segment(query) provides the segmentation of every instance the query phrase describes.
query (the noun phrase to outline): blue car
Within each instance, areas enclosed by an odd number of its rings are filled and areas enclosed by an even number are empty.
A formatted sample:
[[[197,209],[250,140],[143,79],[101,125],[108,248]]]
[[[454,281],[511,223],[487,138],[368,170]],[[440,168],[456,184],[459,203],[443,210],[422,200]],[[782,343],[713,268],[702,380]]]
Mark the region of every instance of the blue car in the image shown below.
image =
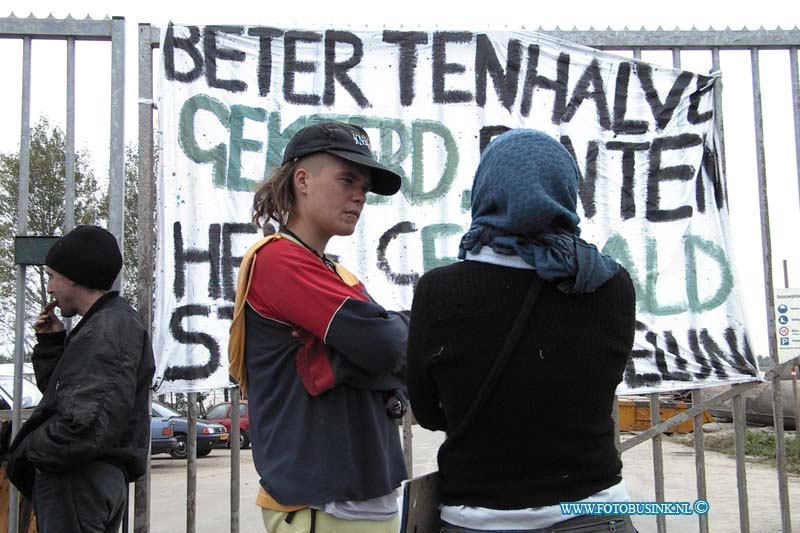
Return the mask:
[[[170,407],[157,401],[152,401],[152,417],[158,417],[169,421],[172,425],[177,442],[177,446],[170,452],[171,457],[184,460],[187,456],[188,419]],[[227,446],[229,439],[228,430],[221,424],[213,423],[197,419],[197,457],[207,456],[215,448],[222,448]]]
[[[155,455],[165,453],[172,453],[178,446],[178,442],[175,437],[173,427],[169,419],[163,418],[159,416],[153,416],[151,419],[151,455]]]

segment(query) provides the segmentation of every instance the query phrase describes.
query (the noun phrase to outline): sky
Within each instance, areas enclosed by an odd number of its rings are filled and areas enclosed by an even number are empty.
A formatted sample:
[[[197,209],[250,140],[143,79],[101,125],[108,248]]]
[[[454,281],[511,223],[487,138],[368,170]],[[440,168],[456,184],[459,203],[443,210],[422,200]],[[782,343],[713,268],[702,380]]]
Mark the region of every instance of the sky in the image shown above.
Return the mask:
[[[491,3],[415,0],[394,3],[305,0],[301,2],[193,2],[139,0],[135,2],[28,0],[4,0],[0,6],[0,17],[15,16],[94,18],[119,15],[126,19],[126,143],[136,142],[138,113],[137,103],[138,23],[149,23],[164,29],[169,21],[186,24],[236,24],[307,28],[452,29],[456,30],[577,29],[719,29],[789,29],[800,26],[800,5],[784,0],[763,0],[757,3],[675,0],[655,4],[632,0],[603,2],[576,0],[567,3],[495,0]],[[723,55],[722,69],[725,104],[728,182],[736,265],[746,315],[756,353],[767,355],[766,325],[755,163],[751,78],[748,52]],[[794,146],[788,53],[762,52],[761,59],[766,153],[772,233],[774,279],[777,287],[783,287],[782,260],[788,260],[790,284],[800,288],[800,253],[795,232],[800,226],[800,202]],[[108,168],[108,130],[95,124],[108,124],[108,91],[91,90],[110,86],[110,75],[105,65],[111,53],[107,43],[79,43],[77,47],[77,106],[76,146],[91,151],[98,169]],[[42,113],[63,124],[65,98],[57,90],[65,85],[64,62],[36,64],[36,57],[65,58],[64,42],[35,43],[33,81],[32,122]],[[0,115],[8,119],[0,131],[0,152],[16,151],[19,140],[19,88],[4,82],[0,90]],[[21,72],[20,43],[0,39],[0,64],[5,72]],[[684,54],[682,68],[707,72],[710,59]],[[644,55],[645,60],[670,64],[670,54]],[[83,122],[88,115],[97,122]]]
[[[253,24],[275,24],[285,26],[306,26],[310,24],[326,24],[360,26],[392,25],[451,27],[461,29],[540,27],[550,29],[554,27],[584,29],[590,27],[619,29],[658,28],[704,29],[710,26],[718,29],[762,26],[767,29],[793,26],[800,20],[799,8],[783,0],[763,0],[758,3],[736,7],[729,2],[676,0],[666,3],[652,3],[645,6],[638,0],[611,0],[605,2],[574,0],[568,4],[568,9],[557,9],[556,4],[544,5],[540,2],[519,3],[501,0],[492,3],[490,9],[489,3],[417,0],[406,0],[401,4],[378,1],[370,3],[341,0],[337,2],[306,0],[299,10],[290,2],[231,2],[225,3],[140,0],[136,2],[114,2],[91,0],[73,0],[66,2],[55,0],[5,0],[2,9],[23,17],[31,13],[38,17],[49,15],[98,18],[107,15],[124,16],[129,23],[147,22],[161,26],[169,20],[185,23],[204,23],[211,19],[224,23]]]

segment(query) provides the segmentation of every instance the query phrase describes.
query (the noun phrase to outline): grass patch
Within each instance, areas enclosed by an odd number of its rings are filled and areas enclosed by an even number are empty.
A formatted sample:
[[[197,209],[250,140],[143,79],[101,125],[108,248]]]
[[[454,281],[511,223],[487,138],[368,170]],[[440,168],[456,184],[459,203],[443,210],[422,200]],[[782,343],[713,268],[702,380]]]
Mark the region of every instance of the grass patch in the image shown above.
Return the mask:
[[[776,467],[775,450],[775,437],[773,433],[747,429],[745,436],[745,456],[769,463]],[[719,435],[709,434],[704,436],[704,445],[706,449],[731,455],[735,455],[735,444],[733,434],[727,434]],[[785,436],[788,471],[795,474],[800,474],[800,441],[797,437]],[[684,441],[691,446],[692,441]]]

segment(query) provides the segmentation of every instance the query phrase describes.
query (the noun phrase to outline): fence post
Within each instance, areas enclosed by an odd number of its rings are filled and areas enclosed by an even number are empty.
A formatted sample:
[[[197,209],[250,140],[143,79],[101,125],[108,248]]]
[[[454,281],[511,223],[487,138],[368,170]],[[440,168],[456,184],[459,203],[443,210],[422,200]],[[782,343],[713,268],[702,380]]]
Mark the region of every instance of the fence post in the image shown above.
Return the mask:
[[[31,89],[31,38],[26,35],[23,39],[23,67],[21,131],[19,163],[18,204],[17,235],[26,235],[28,231],[27,227],[30,162],[30,111]],[[14,403],[12,411],[12,432],[10,437],[12,440],[21,427],[22,421],[21,405],[22,391],[22,372],[24,361],[25,296],[26,278],[26,265],[16,265],[17,272],[16,289],[15,347],[14,356],[15,369],[14,392]],[[19,494],[15,487],[11,486],[9,498],[9,533],[17,533],[19,517]]]
[[[409,408],[402,419],[402,431],[404,457],[409,479],[413,477],[413,424],[411,412]]]
[[[111,26],[111,110],[108,206],[109,210],[107,228],[117,240],[124,260],[124,208],[125,156],[124,131],[124,123],[125,107],[124,103],[125,81],[125,21],[123,17],[112,17]],[[121,292],[124,285],[124,269],[119,274],[112,288]]]
[[[693,417],[693,437],[694,441],[697,494],[697,499],[708,500],[706,481],[703,426],[703,411]],[[698,514],[699,528],[699,533],[708,533],[708,516],[706,512],[705,514]],[[692,392],[692,400],[693,406],[702,405],[703,403],[704,394],[702,389],[697,389]]]
[[[738,501],[739,505],[740,533],[748,533],[750,529],[749,522],[749,511],[745,455],[746,425],[746,418],[744,396],[740,394],[732,398],[733,410],[734,431],[737,483]]]
[[[231,533],[239,533],[240,495],[240,388],[236,386],[231,389],[231,402],[230,411],[231,429],[229,438],[231,454],[231,491],[230,495],[231,499]]]
[[[665,501],[664,477],[663,462],[662,437],[661,432],[652,439],[655,494],[655,500],[661,502]],[[649,394],[650,404],[650,411],[651,427],[660,423],[660,395],[656,393]],[[666,533],[666,517],[660,514],[656,516],[657,529],[658,533]]]
[[[139,104],[137,225],[139,278],[137,284],[137,309],[148,331],[152,333],[152,307],[154,256],[154,163],[152,51],[154,36],[160,32],[149,24],[139,24]],[[136,481],[134,492],[134,533],[148,533],[150,529],[150,499],[151,479],[150,454],[148,454],[146,474]]]
[[[759,197],[761,221],[762,247],[764,258],[764,283],[766,290],[766,307],[770,354],[774,366],[779,364],[777,352],[775,329],[774,292],[770,223],[767,187],[765,154],[759,60],[759,47],[750,48],[756,147],[756,156],[759,185]],[[782,397],[780,385],[780,375],[775,375],[772,380],[773,392],[773,410],[778,478],[778,492],[781,510],[782,529],[784,533],[791,533],[791,521],[785,443],[784,437]]]
[[[196,452],[197,432],[197,403],[195,391],[187,393],[188,417],[188,423],[186,439],[187,481],[187,527],[186,529],[187,533],[195,533],[196,519],[196,486],[197,456]]]

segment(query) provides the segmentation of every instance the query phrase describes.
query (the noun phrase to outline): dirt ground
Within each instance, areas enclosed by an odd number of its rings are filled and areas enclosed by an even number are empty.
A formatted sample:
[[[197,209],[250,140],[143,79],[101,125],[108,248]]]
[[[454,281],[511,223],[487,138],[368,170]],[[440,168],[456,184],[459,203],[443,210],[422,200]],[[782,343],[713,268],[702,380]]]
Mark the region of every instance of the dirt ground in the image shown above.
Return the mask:
[[[230,530],[230,453],[226,450],[214,450],[208,457],[198,460],[197,473],[196,532],[201,533],[221,533]],[[186,503],[187,483],[185,462],[171,459],[166,455],[153,457],[151,487],[152,492],[151,533],[175,533],[186,530]],[[733,457],[714,452],[706,451],[706,468],[710,531],[727,533],[740,530],[735,465]],[[781,532],[777,471],[768,464],[749,462],[746,468],[751,531],[760,533]],[[666,500],[693,502],[696,498],[696,475],[693,449],[665,436],[663,443]],[[652,459],[652,444],[648,442],[635,447],[623,455],[623,475],[633,501],[650,501],[655,499]],[[263,531],[259,509],[253,504],[259,485],[249,449],[241,452],[240,483],[240,530],[244,533]],[[414,426],[413,453],[414,475],[420,475],[436,469],[436,452],[444,436]],[[800,531],[800,476],[794,475],[789,478],[790,503],[793,517],[793,531]],[[698,532],[697,516],[670,516],[666,518],[668,532]],[[655,517],[637,516],[632,519],[641,533],[656,533]],[[723,426],[720,431],[728,430]]]
[[[740,523],[735,460],[734,456],[706,450],[705,455],[706,486],[710,508],[708,515],[710,532],[732,532],[741,530]],[[747,460],[746,471],[750,530],[757,533],[781,532],[781,515],[778,494],[778,481],[777,470],[769,464],[754,460]],[[665,495],[667,500],[693,502],[697,496],[694,449],[678,442],[683,439],[691,438],[691,434],[682,436],[665,436],[663,440],[663,460],[665,475]],[[623,455],[623,473],[632,501],[654,500],[655,495],[652,456],[653,444],[649,442],[635,447]],[[790,474],[788,484],[793,531],[800,529],[800,476]],[[670,516],[666,519],[668,531],[684,532],[699,531],[698,516]],[[657,532],[655,517],[637,516],[632,520],[641,533]],[[721,431],[732,431],[732,425],[722,425]]]

